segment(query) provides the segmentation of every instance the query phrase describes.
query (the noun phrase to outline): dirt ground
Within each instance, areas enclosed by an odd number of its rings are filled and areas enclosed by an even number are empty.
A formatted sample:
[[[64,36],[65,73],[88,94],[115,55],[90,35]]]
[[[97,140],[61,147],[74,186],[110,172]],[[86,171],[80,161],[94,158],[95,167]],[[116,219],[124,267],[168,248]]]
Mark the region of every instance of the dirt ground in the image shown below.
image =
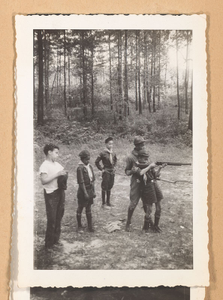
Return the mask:
[[[99,151],[103,149],[103,144],[78,147],[77,145],[60,145],[60,157],[59,161],[69,173],[68,188],[66,192],[66,198],[65,213],[62,221],[61,244],[54,247],[50,253],[44,250],[44,238],[46,226],[46,216],[43,192],[37,173],[38,168],[44,159],[42,151],[42,145],[35,145],[35,218],[34,222],[35,238],[34,269],[50,270],[99,269],[114,269],[118,270],[129,269],[145,269],[149,270],[158,269],[193,269],[193,221],[192,166],[181,166],[177,167],[167,166],[162,172],[161,178],[171,180],[186,180],[190,182],[180,182],[173,184],[161,181],[159,183],[164,195],[162,202],[162,212],[160,224],[163,233],[157,234],[151,232],[147,234],[142,232],[144,214],[141,200],[135,211],[132,220],[131,232],[124,232],[125,224],[129,202],[130,179],[124,173],[126,155],[134,148],[127,140],[119,140],[114,143],[118,159],[117,173],[111,199],[112,207],[103,209],[101,205],[100,172],[94,167],[96,178],[96,192],[97,196],[92,207],[95,232],[90,234],[86,229],[82,232],[77,232],[76,213],[77,203],[76,194],[77,190],[76,175],[76,167],[79,160],[78,153],[85,148],[89,149],[91,153],[91,164],[93,165]],[[147,145],[151,155],[151,161],[171,161],[192,162],[192,149],[183,145],[154,145]],[[110,222],[118,222],[120,229],[108,234],[107,226]],[[83,212],[83,223],[86,227],[86,218]]]
[[[31,300],[51,300],[49,299],[58,300],[68,299],[83,300],[139,300],[190,300],[190,289],[186,287],[175,287],[173,288],[159,287],[157,288],[104,288],[100,289],[88,288],[77,289],[73,288],[68,288],[64,289],[60,288],[47,289],[41,288],[31,288]]]

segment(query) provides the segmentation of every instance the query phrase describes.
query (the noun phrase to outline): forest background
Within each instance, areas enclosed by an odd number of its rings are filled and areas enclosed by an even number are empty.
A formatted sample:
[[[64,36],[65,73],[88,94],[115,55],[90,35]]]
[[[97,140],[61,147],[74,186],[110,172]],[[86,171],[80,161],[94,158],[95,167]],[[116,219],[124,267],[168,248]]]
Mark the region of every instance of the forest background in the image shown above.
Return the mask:
[[[131,140],[133,135],[143,135],[151,143],[158,142],[166,144],[170,142],[177,142],[192,146],[192,105],[193,83],[192,60],[192,31],[186,30],[34,30],[34,115],[36,135],[42,134],[60,141],[65,144],[90,142],[90,140],[99,140],[104,139],[104,135],[111,135],[117,138],[126,138]]]

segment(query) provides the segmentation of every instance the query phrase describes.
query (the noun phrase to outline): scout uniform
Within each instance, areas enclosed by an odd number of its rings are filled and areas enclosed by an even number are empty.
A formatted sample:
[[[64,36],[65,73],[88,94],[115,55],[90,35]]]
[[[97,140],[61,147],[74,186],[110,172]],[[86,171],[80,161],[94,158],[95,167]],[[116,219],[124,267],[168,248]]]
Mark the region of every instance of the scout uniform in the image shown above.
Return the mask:
[[[139,136],[134,137],[134,142],[135,148],[127,158],[126,161],[126,165],[125,172],[127,176],[131,176],[130,189],[130,204],[128,209],[128,213],[126,227],[126,231],[129,231],[131,222],[131,219],[134,211],[141,197],[140,183],[138,179],[140,169],[136,167],[136,164],[138,160],[139,145],[145,146],[144,145],[145,141],[143,137]]]
[[[82,161],[83,158],[90,157],[90,153],[86,150],[83,150],[79,155],[81,159],[78,165],[77,172],[77,182],[79,186],[77,193],[78,205],[77,212],[77,216],[78,228],[80,229],[82,228],[81,219],[81,215],[84,208],[85,208],[87,221],[88,223],[88,228],[90,232],[93,232],[92,221],[91,206],[93,203],[93,198],[95,198],[94,184],[95,178],[94,172],[92,166],[88,163],[86,166]],[[87,195],[88,197],[85,196]]]
[[[107,195],[107,205],[110,206],[110,199],[111,189],[113,188],[115,175],[115,171],[114,169],[116,165],[117,161],[117,157],[115,153],[106,148],[101,152],[97,158],[95,162],[95,164],[99,170],[103,172],[102,175],[102,181],[101,185],[102,193],[102,205],[106,204],[105,203],[105,191]],[[112,138],[109,138],[104,141],[107,142],[113,140]],[[102,167],[100,162],[102,162]]]
[[[161,213],[161,207],[160,202],[163,198],[163,195],[161,190],[156,180],[159,177],[160,169],[157,171],[153,168],[149,170],[143,175],[137,175],[139,179],[140,183],[140,188],[141,198],[142,200],[145,213],[144,223],[143,230],[148,231],[149,227],[150,227],[156,232],[160,232],[161,230],[158,225]],[[139,161],[141,157],[145,157],[148,158],[149,154],[143,149],[138,152],[138,159]],[[155,218],[154,225],[151,218],[152,208],[153,203],[155,203],[156,209],[155,214]],[[148,164],[143,166],[143,165],[137,162],[136,166],[143,170]]]

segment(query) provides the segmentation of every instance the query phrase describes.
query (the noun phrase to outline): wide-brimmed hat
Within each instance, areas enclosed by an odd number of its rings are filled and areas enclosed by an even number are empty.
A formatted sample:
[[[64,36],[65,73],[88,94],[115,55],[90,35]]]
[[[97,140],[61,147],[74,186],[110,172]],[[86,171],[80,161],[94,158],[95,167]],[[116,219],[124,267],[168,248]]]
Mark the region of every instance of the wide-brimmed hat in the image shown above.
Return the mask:
[[[141,136],[136,136],[134,139],[134,145],[138,145],[145,142],[145,139]]]

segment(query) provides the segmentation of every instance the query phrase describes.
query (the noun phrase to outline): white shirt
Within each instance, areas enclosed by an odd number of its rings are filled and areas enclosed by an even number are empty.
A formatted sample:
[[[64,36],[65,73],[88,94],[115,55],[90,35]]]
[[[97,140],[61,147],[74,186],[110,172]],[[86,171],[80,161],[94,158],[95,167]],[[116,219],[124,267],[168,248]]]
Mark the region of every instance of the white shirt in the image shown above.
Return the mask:
[[[42,163],[42,164],[39,169],[39,174],[46,174],[49,176],[55,175],[55,174],[64,169],[58,162],[54,162],[46,160]],[[57,177],[50,182],[46,184],[43,185],[43,187],[45,190],[47,194],[51,193],[58,189],[58,186]]]

